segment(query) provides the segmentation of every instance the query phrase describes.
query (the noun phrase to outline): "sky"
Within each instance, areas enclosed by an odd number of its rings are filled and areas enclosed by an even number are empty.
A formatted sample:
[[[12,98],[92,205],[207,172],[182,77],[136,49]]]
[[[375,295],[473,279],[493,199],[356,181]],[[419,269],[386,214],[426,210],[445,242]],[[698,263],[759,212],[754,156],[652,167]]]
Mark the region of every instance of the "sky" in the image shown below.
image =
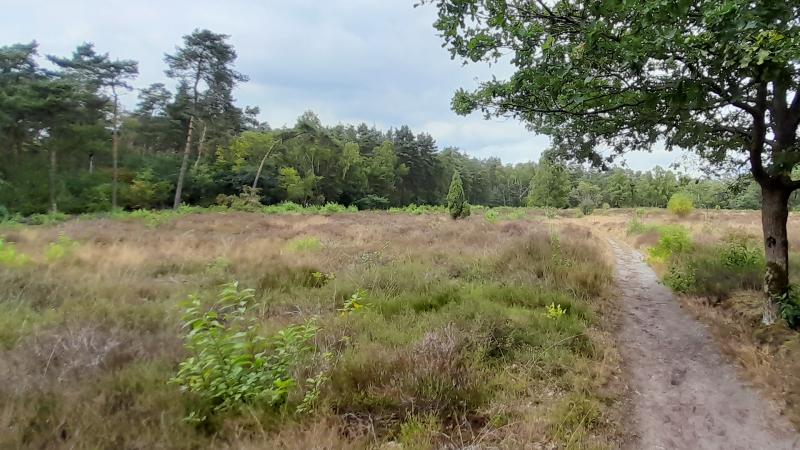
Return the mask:
[[[326,125],[364,122],[382,129],[408,125],[416,132],[429,132],[441,147],[453,146],[479,158],[498,157],[507,164],[536,160],[549,144],[549,138],[531,133],[516,119],[485,119],[478,113],[464,118],[450,111],[450,101],[456,88],[475,88],[481,80],[509,75],[508,66],[468,65],[452,60],[434,29],[435,11],[432,6],[413,7],[417,0],[94,0],[0,0],[0,46],[36,40],[40,45],[40,53],[68,56],[80,42],[93,42],[97,51],[110,53],[113,58],[138,60],[140,74],[134,85],[139,88],[165,81],[163,55],[174,51],[184,35],[199,27],[228,35],[239,55],[235,68],[251,78],[235,91],[238,105],[259,106],[262,120],[274,127],[294,124],[296,118],[306,110],[314,110]],[[684,159],[681,154],[657,150],[652,153],[630,153],[626,158],[627,167],[644,171],[658,165],[665,167]],[[123,100],[130,108],[136,104],[135,90]]]

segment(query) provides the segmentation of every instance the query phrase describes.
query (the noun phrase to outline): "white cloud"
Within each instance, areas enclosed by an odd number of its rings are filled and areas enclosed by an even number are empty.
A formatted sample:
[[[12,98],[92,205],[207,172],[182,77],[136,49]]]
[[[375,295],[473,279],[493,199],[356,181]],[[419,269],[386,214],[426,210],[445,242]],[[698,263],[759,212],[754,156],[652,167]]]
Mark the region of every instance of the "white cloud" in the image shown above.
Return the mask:
[[[136,83],[139,87],[165,79],[163,57],[181,43],[181,37],[198,27],[229,34],[239,56],[236,68],[252,78],[235,93],[241,105],[260,106],[263,119],[275,126],[294,123],[295,118],[308,109],[315,110],[326,124],[364,122],[385,128],[407,124],[417,132],[430,132],[440,145],[455,146],[477,157],[497,156],[510,163],[535,160],[548,144],[548,138],[534,135],[514,120],[483,121],[479,116],[459,117],[448,109],[454,89],[476,86],[476,79],[488,79],[493,73],[504,77],[505,67],[465,66],[451,60],[432,26],[436,14],[432,7],[413,8],[414,0],[302,0],[284,1],[230,0],[223,2],[213,0],[139,1],[119,0],[0,0],[0,45],[38,40],[43,54],[67,55],[82,41],[94,42],[99,51],[109,51],[113,57],[139,60],[141,74]],[[631,155],[628,159],[632,168],[647,168],[656,163],[668,165],[673,155],[657,153],[650,155]],[[127,94],[126,104],[136,104],[135,94]]]

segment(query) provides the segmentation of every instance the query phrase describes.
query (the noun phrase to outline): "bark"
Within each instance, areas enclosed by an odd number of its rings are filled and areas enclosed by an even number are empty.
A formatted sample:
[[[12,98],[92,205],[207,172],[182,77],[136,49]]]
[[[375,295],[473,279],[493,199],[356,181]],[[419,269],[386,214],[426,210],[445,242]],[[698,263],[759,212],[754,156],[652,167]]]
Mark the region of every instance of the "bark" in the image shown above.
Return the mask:
[[[282,139],[277,140],[267,151],[261,161],[257,171],[255,177],[252,187],[254,189],[256,189],[265,163],[272,151],[278,144],[282,142]]]
[[[788,206],[788,200],[791,193],[791,189],[762,185],[762,224],[764,240],[766,263],[766,269],[764,282],[765,304],[763,319],[763,323],[767,325],[775,323],[779,315],[779,302],[789,289],[788,266],[788,238],[787,234]]]
[[[57,212],[56,189],[56,181],[57,159],[57,154],[55,149],[51,149],[50,152],[49,182],[49,190],[50,210],[53,214]]]
[[[119,138],[118,115],[118,98],[115,92],[114,97],[113,120],[112,143],[113,176],[112,179],[112,210],[117,209],[118,179],[118,158]]]
[[[194,126],[194,118],[193,114],[190,118],[187,137],[182,162],[177,183],[175,196],[174,200],[173,209],[177,209],[181,203],[181,198],[182,190],[188,166],[188,163],[191,151],[191,144]]]
[[[89,155],[89,165],[88,169],[90,174],[92,174],[94,171],[94,155],[93,153]]]
[[[197,168],[202,158],[205,144],[207,130],[207,126],[203,122],[203,127],[200,139],[198,146],[198,153],[197,158],[193,167]]]

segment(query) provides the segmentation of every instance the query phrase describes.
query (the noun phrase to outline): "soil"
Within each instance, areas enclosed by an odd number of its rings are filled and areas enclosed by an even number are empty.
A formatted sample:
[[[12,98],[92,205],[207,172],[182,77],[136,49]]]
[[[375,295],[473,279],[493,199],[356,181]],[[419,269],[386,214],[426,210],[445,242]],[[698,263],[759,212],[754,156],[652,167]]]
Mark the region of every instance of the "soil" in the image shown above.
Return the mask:
[[[753,388],[739,378],[734,366],[721,355],[706,326],[695,320],[660,282],[640,253],[613,239],[610,243],[616,261],[617,283],[622,296],[620,303],[623,315],[619,339],[620,347],[630,381],[632,430],[635,437],[628,447],[636,449],[800,449],[800,437],[786,418],[782,416]]]

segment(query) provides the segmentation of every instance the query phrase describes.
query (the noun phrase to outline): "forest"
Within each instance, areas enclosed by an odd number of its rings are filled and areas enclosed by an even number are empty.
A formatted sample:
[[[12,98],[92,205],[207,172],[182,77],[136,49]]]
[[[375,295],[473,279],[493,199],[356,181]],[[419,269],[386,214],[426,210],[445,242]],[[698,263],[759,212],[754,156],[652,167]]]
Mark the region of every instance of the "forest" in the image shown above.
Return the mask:
[[[95,49],[94,44],[81,43],[70,56],[39,55],[36,42],[0,47],[0,148],[5,162],[0,167],[0,217],[60,211],[69,214],[92,213],[122,209],[161,209],[182,204],[210,206],[253,186],[262,204],[290,202],[306,205],[334,203],[366,209],[443,204],[454,171],[460,172],[468,202],[475,205],[498,206],[580,207],[585,210],[603,207],[665,207],[671,195],[680,191],[689,193],[701,208],[756,209],[761,205],[758,187],[749,176],[721,178],[695,177],[659,168],[639,173],[620,167],[597,168],[583,164],[569,164],[545,150],[539,162],[504,164],[497,158],[479,159],[469,155],[468,149],[440,148],[431,134],[404,126],[381,131],[365,123],[325,125],[313,111],[304,112],[291,127],[274,128],[258,120],[259,107],[237,106],[233,93],[238,84],[247,82],[247,76],[235,71],[236,52],[225,35],[196,29],[166,59],[165,81],[138,89],[133,88],[138,71],[136,61],[116,59]],[[138,98],[128,110],[122,96]],[[546,149],[530,149],[532,155]]]

